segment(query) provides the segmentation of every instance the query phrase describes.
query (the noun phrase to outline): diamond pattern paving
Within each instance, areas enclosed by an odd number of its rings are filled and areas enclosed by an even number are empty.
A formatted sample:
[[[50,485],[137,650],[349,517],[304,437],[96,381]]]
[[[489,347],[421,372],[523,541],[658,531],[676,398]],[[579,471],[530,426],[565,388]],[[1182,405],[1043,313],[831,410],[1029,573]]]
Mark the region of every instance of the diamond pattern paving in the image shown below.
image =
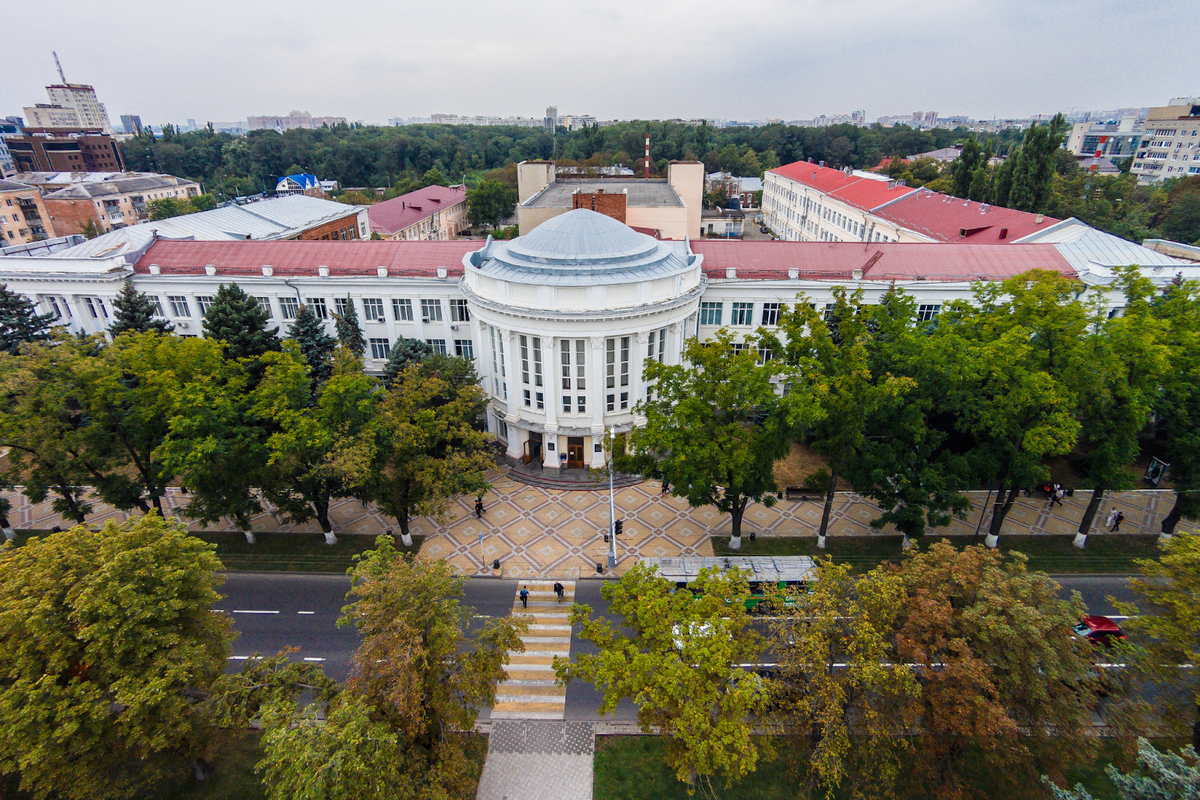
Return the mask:
[[[574,578],[596,574],[596,564],[606,564],[608,548],[602,539],[610,521],[607,491],[561,491],[530,486],[510,479],[504,469],[489,475],[493,487],[485,496],[483,520],[474,518],[474,497],[457,498],[442,519],[414,518],[411,530],[427,537],[421,555],[446,560],[466,575],[494,575],[492,561],[500,560],[502,576],[517,579]],[[659,482],[647,481],[615,492],[618,517],[624,520],[626,533],[618,542],[617,574],[623,573],[640,556],[712,555],[709,536],[729,533],[730,518],[710,508],[691,509],[684,500],[662,494]],[[1073,533],[1084,511],[1090,493],[1080,492],[1051,507],[1041,496],[1019,497],[1006,525],[1005,534]],[[750,505],[742,528],[762,536],[814,536],[821,517],[820,502],[780,500],[775,506]],[[1108,510],[1114,505],[1126,513],[1122,533],[1153,534],[1176,500],[1171,490],[1143,490],[1109,495],[1092,531],[1102,535]],[[397,527],[395,521],[356,500],[340,500],[333,504],[329,512],[339,535],[376,535]],[[872,534],[867,522],[877,514],[875,506],[852,493],[839,493],[832,508],[831,535]],[[16,491],[0,492],[13,503],[9,517],[14,527],[46,530],[54,526],[71,527],[46,502],[34,505]],[[951,535],[973,535],[986,497],[985,492],[970,492],[974,510],[942,531]],[[256,530],[319,533],[316,523],[284,524],[265,511],[254,519]],[[99,525],[108,520],[124,521],[133,515],[95,501],[89,525]],[[162,501],[168,515],[176,514],[186,500],[173,488]],[[184,520],[191,530],[237,530],[233,524],[202,525]],[[990,516],[990,507],[984,510],[984,528]]]

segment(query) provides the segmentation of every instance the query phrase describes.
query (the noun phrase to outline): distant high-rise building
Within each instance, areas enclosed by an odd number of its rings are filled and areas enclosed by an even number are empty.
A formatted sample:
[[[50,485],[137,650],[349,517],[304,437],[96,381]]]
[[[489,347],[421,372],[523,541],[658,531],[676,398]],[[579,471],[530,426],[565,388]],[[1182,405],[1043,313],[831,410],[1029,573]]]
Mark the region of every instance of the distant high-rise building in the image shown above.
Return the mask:
[[[122,126],[124,134],[140,134],[142,130],[142,122],[139,115],[133,115],[125,114],[120,116]]]
[[[92,130],[98,130],[106,134],[112,134],[112,128],[104,104],[99,102],[92,85],[64,83],[45,87],[51,103],[66,108],[73,109],[78,117],[78,123],[75,127]],[[31,122],[31,127],[51,127],[37,125]]]
[[[1131,172],[1137,176],[1139,185],[1153,184],[1168,178],[1200,174],[1200,153],[1196,149],[1196,143],[1200,135],[1200,97],[1172,98],[1167,106],[1150,108],[1146,116],[1143,133],[1134,156]]]
[[[294,129],[311,129],[320,128],[324,126],[333,127],[347,122],[346,118],[333,116],[313,117],[309,112],[294,110],[285,116],[249,116],[247,122],[247,126],[250,130],[261,129],[272,129],[282,131]]]
[[[187,125],[188,129],[193,131],[197,129],[196,120],[190,117],[187,121]]]
[[[557,107],[553,105],[547,107],[545,120],[547,127],[553,130],[557,127],[558,121]]]

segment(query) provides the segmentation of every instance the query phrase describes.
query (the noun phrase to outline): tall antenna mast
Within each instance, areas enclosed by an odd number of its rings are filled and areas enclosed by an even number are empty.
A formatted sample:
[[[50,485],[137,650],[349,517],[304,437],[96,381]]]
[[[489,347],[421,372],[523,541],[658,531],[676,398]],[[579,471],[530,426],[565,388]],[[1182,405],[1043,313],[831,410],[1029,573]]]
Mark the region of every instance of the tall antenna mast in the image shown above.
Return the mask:
[[[56,51],[52,51],[56,66],[61,80],[63,84],[67,83],[65,76],[57,55]]]

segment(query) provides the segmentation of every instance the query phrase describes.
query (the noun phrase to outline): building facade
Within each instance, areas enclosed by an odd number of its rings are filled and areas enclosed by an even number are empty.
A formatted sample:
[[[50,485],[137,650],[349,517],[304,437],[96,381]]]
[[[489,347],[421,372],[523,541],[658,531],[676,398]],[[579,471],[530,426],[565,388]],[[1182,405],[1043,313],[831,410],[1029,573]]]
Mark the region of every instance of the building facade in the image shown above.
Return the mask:
[[[74,127],[86,129],[95,129],[105,134],[112,134],[112,129],[105,105],[99,102],[94,89],[91,85],[64,83],[45,87],[51,103],[74,110],[79,121]],[[30,127],[38,127],[35,123],[30,122]]]
[[[288,115],[278,116],[250,116],[247,120],[247,130],[268,129],[280,131],[296,129],[315,129],[323,127],[334,127],[339,124],[347,124],[346,117],[324,116],[315,117],[305,111],[292,110]]]
[[[59,235],[82,233],[90,220],[93,230],[102,233],[150,221],[150,203],[168,198],[184,201],[201,194],[201,187],[195,182],[167,175],[140,174],[127,177],[121,174],[107,181],[80,181],[45,194],[43,200]]]
[[[112,137],[94,130],[67,131],[36,128],[25,128],[22,135],[6,137],[6,143],[17,172],[118,172],[124,170],[124,163],[116,142]]]
[[[1139,185],[1149,185],[1170,178],[1200,174],[1200,97],[1172,99],[1169,105],[1149,109],[1144,124],[1144,134],[1138,146],[1131,170],[1137,176]]]
[[[427,241],[443,241],[451,239],[468,227],[465,187],[429,186],[368,207],[367,211],[371,232],[386,240]]]
[[[1092,157],[1100,157],[1119,160],[1134,156],[1144,135],[1142,128],[1137,123],[1137,117],[1126,117],[1116,122],[1080,122],[1073,125],[1064,145],[1067,150],[1077,156]]]
[[[472,359],[488,397],[487,424],[512,458],[548,468],[603,466],[603,435],[639,424],[636,407],[654,388],[644,379],[646,359],[677,365],[687,338],[710,339],[724,327],[741,343],[760,328],[775,329],[784,305],[803,301],[827,308],[837,287],[862,290],[867,303],[877,302],[894,286],[914,296],[921,320],[933,319],[949,301],[971,298],[974,281],[1000,280],[1034,269],[1052,270],[1090,285],[1112,282],[1112,267],[1141,260],[1141,253],[1112,253],[1105,242],[1091,245],[1061,225],[1050,237],[1060,242],[1003,247],[968,244],[822,243],[657,240],[587,208],[550,218],[531,233],[511,241],[276,241],[189,241],[158,239],[136,253],[89,258],[53,254],[42,258],[0,256],[0,281],[29,298],[71,332],[100,333],[111,324],[114,299],[127,280],[151,297],[180,336],[202,335],[202,319],[221,284],[236,283],[269,311],[272,326],[285,329],[304,303],[332,328],[332,315],[353,304],[367,337],[366,367],[381,373],[390,347],[401,337],[424,340],[436,351]],[[1181,272],[1185,278],[1200,277],[1200,265],[1170,261],[1143,270],[1151,280],[1163,286]],[[1108,302],[1116,309],[1124,302],[1114,292]]]
[[[55,237],[56,233],[38,189],[16,181],[0,179],[0,247],[25,244]]]

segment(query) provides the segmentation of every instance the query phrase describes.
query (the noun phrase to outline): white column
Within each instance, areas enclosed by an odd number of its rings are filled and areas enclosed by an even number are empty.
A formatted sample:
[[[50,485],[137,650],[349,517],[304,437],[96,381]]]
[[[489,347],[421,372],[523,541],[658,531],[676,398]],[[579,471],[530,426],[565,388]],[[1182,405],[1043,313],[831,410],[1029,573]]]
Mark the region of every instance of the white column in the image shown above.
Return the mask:
[[[505,343],[504,349],[505,379],[508,395],[506,421],[509,427],[509,440],[507,454],[510,458],[516,459],[521,457],[524,440],[524,433],[516,427],[519,417],[519,411],[521,399],[517,377],[516,336],[512,330],[499,329],[498,333]]]
[[[545,406],[545,431],[543,451],[543,467],[556,469],[560,466],[557,418],[560,394],[557,366],[558,362],[555,337],[541,337]]]
[[[590,337],[591,349],[591,363],[588,370],[589,378],[589,387],[588,395],[593,417],[592,432],[593,444],[602,442],[605,430],[604,421],[606,389],[604,375],[605,337]],[[590,460],[591,468],[602,468],[605,463],[604,451],[596,452],[594,445]]]
[[[665,357],[668,364],[681,364],[682,345],[683,339],[688,333],[682,330],[683,326],[682,323],[677,322],[670,324],[667,328],[667,333],[668,337]]]
[[[647,349],[649,341],[649,331],[641,331],[636,334],[635,352],[633,356],[633,362],[631,366],[631,393],[630,412],[632,413],[639,402],[644,399],[644,363],[647,356]],[[638,420],[635,416],[635,425]]]

